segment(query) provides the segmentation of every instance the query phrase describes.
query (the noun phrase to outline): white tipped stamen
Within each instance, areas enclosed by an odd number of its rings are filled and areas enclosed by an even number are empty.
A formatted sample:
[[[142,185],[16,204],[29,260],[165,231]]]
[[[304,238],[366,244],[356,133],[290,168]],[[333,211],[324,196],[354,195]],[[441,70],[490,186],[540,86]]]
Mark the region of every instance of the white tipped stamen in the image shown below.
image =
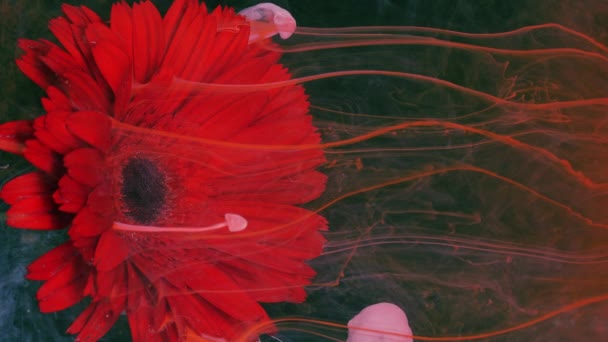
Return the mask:
[[[237,214],[228,213],[224,215],[225,221],[205,227],[161,227],[151,226],[133,225],[115,221],[113,224],[113,230],[134,232],[155,233],[155,232],[162,233],[195,233],[206,232],[226,228],[231,232],[238,232],[246,229],[248,222],[245,218]]]
[[[288,38],[296,31],[296,22],[290,12],[272,3],[260,3],[260,4],[240,10],[239,14],[245,16],[251,24],[251,29],[249,43],[251,43],[271,37],[278,33],[283,40]],[[256,23],[264,24],[266,25],[253,25]]]
[[[233,214],[227,213],[226,215],[225,213],[225,218],[227,226],[230,232],[238,232],[243,230],[247,227],[248,223],[246,219],[243,217],[237,214]]]

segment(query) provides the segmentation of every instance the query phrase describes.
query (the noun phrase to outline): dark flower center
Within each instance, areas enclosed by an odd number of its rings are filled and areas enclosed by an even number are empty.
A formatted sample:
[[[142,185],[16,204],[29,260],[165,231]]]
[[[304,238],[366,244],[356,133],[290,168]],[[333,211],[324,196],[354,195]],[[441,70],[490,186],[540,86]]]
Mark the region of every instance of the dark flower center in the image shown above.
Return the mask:
[[[167,188],[164,175],[154,162],[148,159],[140,157],[132,157],[124,166],[122,170],[122,179],[121,194],[123,202],[123,210],[124,214],[135,221],[139,224],[149,224],[155,221],[162,209],[165,203],[167,192]]]

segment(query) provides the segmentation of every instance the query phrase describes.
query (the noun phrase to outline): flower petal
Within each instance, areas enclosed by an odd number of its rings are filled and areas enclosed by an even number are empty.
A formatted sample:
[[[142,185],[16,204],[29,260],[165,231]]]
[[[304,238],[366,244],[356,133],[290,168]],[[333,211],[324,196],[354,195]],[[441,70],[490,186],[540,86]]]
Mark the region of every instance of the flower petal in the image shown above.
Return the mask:
[[[280,178],[273,178],[265,176],[253,175],[252,176],[244,175],[240,177],[230,177],[214,179],[213,183],[209,185],[208,196],[230,201],[238,200],[249,201],[258,201],[270,203],[295,204],[299,204],[308,202],[319,197],[324,190],[327,176],[317,171],[308,171],[287,176]]]
[[[99,271],[108,271],[114,268],[126,259],[129,254],[129,250],[128,246],[123,239],[120,238],[117,234],[112,231],[107,231],[101,235],[95,251],[95,265]]]
[[[74,6],[67,4],[62,4],[62,10],[66,16],[71,22],[77,26],[84,26],[90,23],[96,22],[100,22],[101,18],[94,12],[85,6]]]
[[[188,79],[197,79],[192,75],[187,75],[183,72],[191,60],[195,63],[200,60],[198,56],[205,51],[205,47],[213,43],[216,29],[216,23],[208,19],[206,8],[204,4],[198,5],[198,1],[182,1],[174,3],[165,18],[165,29],[167,45],[166,52],[161,69],[169,69],[179,77],[188,77]],[[183,13],[181,17],[176,17],[178,11]],[[190,51],[190,53],[185,53],[185,51]]]
[[[71,57],[75,66],[83,69],[87,66],[85,60],[77,46],[74,36],[73,29],[70,23],[66,18],[62,17],[57,18],[53,19],[49,22],[49,28],[54,35]]]
[[[33,134],[32,121],[26,120],[20,120],[18,121],[13,121],[6,123],[0,125],[0,150],[15,154],[22,154],[25,147],[25,140],[32,138]]]
[[[93,298],[112,298],[118,296],[125,296],[131,289],[127,290],[127,270],[126,263],[122,263],[120,266],[108,271],[100,271],[98,268],[96,275],[96,292]]]
[[[157,330],[151,327],[154,321],[154,314],[155,308],[159,306],[162,308],[164,305],[156,304],[156,297],[153,293],[154,291],[144,284],[144,280],[131,263],[127,263],[127,280],[128,288],[127,307],[126,312],[130,328],[133,341],[149,341],[162,340]]]
[[[259,114],[267,100],[265,96],[246,95],[242,96],[226,95],[220,95],[201,103],[193,100],[191,104],[184,106],[175,116],[182,120],[193,121],[194,117],[197,121],[196,130],[192,134],[209,139],[222,140],[232,140],[231,138],[245,130],[249,130],[252,125],[259,116]],[[206,109],[202,114],[200,110],[201,106]]]
[[[111,29],[126,47],[130,48],[125,52],[129,54],[131,60],[133,50],[129,47],[132,47],[132,10],[130,6],[125,2],[120,2],[118,3],[114,3],[112,6],[110,18],[110,27]]]
[[[25,51],[25,54],[21,56],[17,59],[16,64],[23,73],[34,82],[43,89],[45,89],[56,81],[56,77],[50,69],[40,61],[39,57],[47,53],[48,52],[50,43],[43,41],[36,41],[24,39],[20,39],[18,42],[18,47]]]
[[[46,115],[45,125],[45,129],[60,143],[63,148],[56,151],[64,155],[79,147],[83,147],[84,143],[71,133],[66,126],[66,120],[71,115],[71,111],[58,110],[50,112]]]
[[[103,163],[103,155],[98,150],[90,148],[80,148],[70,153],[64,157],[64,163],[68,173],[74,180],[92,188],[94,187],[102,181],[104,177],[104,171],[102,167]]]
[[[213,81],[223,73],[228,71],[230,66],[238,64],[236,62],[242,58],[243,54],[247,47],[249,35],[248,24],[243,17],[234,17],[232,25],[235,29],[227,31],[217,31],[215,34],[214,43],[209,46],[200,60],[196,61],[196,68],[192,70],[195,79],[209,81]],[[208,20],[215,19],[218,25],[225,13],[219,6],[213,11]],[[233,11],[227,8],[226,11]]]
[[[136,81],[140,83],[145,83],[149,81],[161,60],[164,49],[164,36],[161,16],[155,6],[149,2],[143,2],[133,4],[133,56],[134,76]]]
[[[78,317],[67,330],[68,333],[77,334],[76,340],[80,342],[93,342],[98,340],[109,331],[112,326],[120,316],[125,307],[125,296],[108,299],[104,299],[92,302]]]
[[[43,255],[30,264],[27,268],[28,273],[27,273],[26,278],[32,280],[48,280],[67,264],[71,262],[74,258],[78,258],[79,254],[70,241],[68,241],[54,248]]]
[[[48,98],[42,98],[42,103],[44,108],[47,112],[58,111],[68,111],[72,110],[69,98],[60,90],[54,86],[49,86],[46,90]]]
[[[44,116],[39,117],[34,121],[35,137],[42,143],[53,151],[59,154],[65,154],[78,147],[82,144],[70,134],[65,131],[65,127],[61,128],[55,126],[53,130],[48,127],[52,124],[64,126],[65,124],[61,118],[65,112],[57,113],[59,112],[52,112]]]
[[[238,233],[233,233],[233,237],[227,240],[217,239],[208,242],[214,249],[232,257],[219,260],[223,261],[232,258],[255,265],[298,276],[302,275],[308,278],[312,278],[315,272],[303,262],[318,256],[321,252],[325,239],[318,231],[326,229],[327,223],[323,217],[301,208],[285,205],[257,202],[222,201],[210,203],[214,211],[237,213],[247,219],[249,224],[245,231]]]
[[[61,211],[72,213],[77,213],[85,205],[90,190],[91,189],[74,180],[68,175],[64,175],[58,183],[59,187],[53,195],[54,201],[58,204]]]
[[[87,266],[83,264],[81,259],[73,259],[59,270],[48,280],[41,286],[37,293],[37,297],[41,312],[52,312],[62,310],[75,304],[83,298],[83,290],[87,280],[86,273],[82,270],[86,270]]]
[[[3,186],[0,195],[4,201],[12,206],[7,212],[7,223],[13,227],[33,229],[55,229],[67,227],[71,218],[70,215],[58,212],[57,207],[53,201],[51,196],[56,186],[47,175],[41,172],[31,172],[15,178]]]
[[[60,155],[50,149],[37,140],[29,140],[25,142],[24,156],[29,162],[40,170],[50,175],[57,176],[63,173],[64,169],[62,164]]]
[[[78,212],[73,221],[69,231],[69,234],[72,239],[77,240],[83,237],[94,237],[100,235],[111,228],[112,222],[110,218],[98,215],[87,207]]]
[[[288,302],[299,303],[304,301],[306,297],[306,292],[302,286],[310,284],[311,275],[298,274],[296,275],[286,273],[258,265],[252,264],[246,261],[235,259],[226,259],[221,261],[222,268],[225,267],[230,270],[230,274],[236,274],[233,278],[240,288],[248,292],[251,297],[257,301],[269,303],[284,302]]]
[[[70,132],[93,147],[103,152],[109,151],[111,138],[111,124],[110,119],[107,115],[97,112],[80,111],[68,116],[66,124]]]
[[[3,186],[0,192],[0,197],[7,203],[13,205],[24,199],[35,197],[49,197],[55,189],[56,185],[48,176],[40,172],[30,172],[12,179]]]
[[[78,70],[78,68],[75,68],[75,62],[72,56],[67,53],[62,49],[56,45],[50,42],[47,42],[46,47],[40,54],[36,56],[39,61],[43,63],[45,67],[52,71],[56,76],[53,84],[61,85],[59,81],[63,73],[72,70]]]
[[[10,209],[6,212],[7,218],[7,224],[14,227],[29,229],[36,229],[45,230],[65,228],[71,220],[71,216],[64,213],[58,212],[55,204],[49,196],[37,196],[23,199],[12,205]]]
[[[200,296],[195,294],[189,295],[184,293],[183,295],[171,296],[167,297],[167,301],[172,311],[168,312],[178,329],[183,334],[187,334],[188,328],[197,332],[198,336],[205,335],[220,340],[224,337],[235,336],[237,334],[236,325],[243,322],[235,322],[235,320],[224,314]]]
[[[67,71],[62,74],[63,80],[62,88],[70,98],[74,109],[85,111],[96,111],[104,113],[110,112],[111,108],[109,96],[100,86],[92,76],[82,71]]]
[[[256,303],[253,299],[235,284],[233,280],[215,266],[202,262],[200,262],[197,266],[178,269],[169,273],[166,277],[167,281],[179,287],[183,287],[197,292],[203,298],[218,309],[239,321],[247,322],[256,321],[267,317],[265,312],[260,305]]]
[[[163,19],[164,32],[167,42],[169,42],[175,37],[181,36],[176,31],[186,22],[190,23],[187,19],[199,13],[205,15],[206,15],[206,8],[205,3],[199,5],[199,1],[195,0],[175,0],[165,15]]]
[[[119,44],[120,40],[110,29],[103,25],[98,24],[88,28],[86,32],[87,36],[91,40],[97,43],[93,46],[92,51],[96,64],[105,80],[111,88],[114,94],[114,112],[121,113],[125,108],[130,98],[132,81],[132,61],[125,48]]]

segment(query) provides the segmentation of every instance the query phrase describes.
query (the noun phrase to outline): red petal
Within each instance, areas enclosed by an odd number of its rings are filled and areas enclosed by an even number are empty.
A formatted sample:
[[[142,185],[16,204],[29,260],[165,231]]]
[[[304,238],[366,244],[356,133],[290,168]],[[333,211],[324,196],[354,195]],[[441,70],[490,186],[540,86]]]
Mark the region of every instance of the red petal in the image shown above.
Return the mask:
[[[90,148],[81,148],[70,153],[64,157],[64,163],[68,173],[74,180],[92,188],[98,184],[103,180],[105,171],[104,167],[103,155],[98,150]]]
[[[87,208],[97,215],[102,216],[109,217],[113,217],[114,209],[114,194],[112,193],[109,184],[104,183],[97,187],[89,194],[87,203],[91,204]]]
[[[158,293],[160,293],[157,305],[152,314],[153,318],[152,320],[153,326],[156,330],[165,330],[169,326],[173,325],[174,327],[177,320],[178,324],[181,320],[174,318],[171,312],[171,308],[169,306],[169,296],[162,295],[165,293],[165,288],[171,286],[163,282],[158,282],[153,290]],[[149,280],[147,279],[144,281],[149,282]]]
[[[83,329],[89,319],[95,311],[95,310],[97,306],[97,302],[93,302],[81,313],[67,330],[68,333],[72,333],[73,334],[77,333]]]
[[[25,144],[24,157],[37,168],[46,173],[52,175],[57,176],[63,173],[63,167],[60,155],[54,152],[37,140],[28,140]]]
[[[189,4],[189,10],[185,10],[184,15],[175,20],[172,14],[165,17],[166,25],[165,29],[169,36],[167,36],[167,49],[163,63],[162,68],[172,70],[176,76],[188,79],[195,80],[194,75],[184,75],[183,70],[191,63],[199,63],[200,57],[213,42],[217,27],[215,21],[207,16],[206,8],[203,3],[199,9],[197,4]]]
[[[7,224],[14,227],[30,229],[39,229],[44,230],[65,228],[69,223],[72,218],[68,215],[57,211],[55,204],[50,197],[30,197],[22,200],[14,204],[7,212]]]
[[[43,98],[42,101],[44,108],[47,112],[58,111],[71,111],[71,106],[70,101],[66,95],[60,90],[54,86],[49,86],[46,90],[48,98]]]
[[[242,130],[240,134],[234,138],[234,141],[243,143],[270,144],[295,145],[300,144],[316,144],[320,142],[318,134],[314,132],[311,123],[311,117],[303,115],[295,118],[276,120],[278,121],[260,123],[246,130]],[[297,127],[300,129],[294,130],[292,127]],[[320,148],[314,151],[320,151]]]
[[[56,75],[59,75],[55,78],[60,78],[62,74],[69,70],[75,69],[76,62],[73,57],[54,44],[49,42],[48,45],[48,51],[45,53],[38,56],[37,57],[42,63]]]
[[[158,66],[163,56],[164,46],[162,19],[156,7],[150,2],[144,2],[133,4],[133,54],[134,76],[139,83],[144,83],[148,82]]]
[[[242,29],[241,27],[238,32],[218,32],[216,38],[216,43],[212,47],[206,56],[208,59],[197,64],[199,71],[201,63],[208,63],[209,68],[205,75],[205,79],[214,81],[218,83],[222,83],[221,76],[229,70],[234,65],[238,64],[243,56],[245,50],[247,49],[249,36],[248,24],[243,21]],[[197,76],[198,70],[196,70],[192,73]]]
[[[21,39],[17,42],[19,47],[26,52],[26,53],[19,58],[16,63],[19,68],[25,75],[42,88],[45,89],[55,81],[56,77],[39,59],[40,56],[46,54],[49,48],[48,44],[43,41],[39,42],[25,39]]]
[[[251,126],[256,127],[255,121],[267,100],[265,96],[216,96],[217,100],[208,101],[203,105],[206,110],[204,115],[200,115],[200,109],[195,109],[191,106],[185,106],[175,117],[187,117],[198,113],[198,120],[203,123],[197,127],[197,132],[202,137],[207,139],[226,140],[238,134],[244,130],[250,130]]]
[[[59,311],[70,307],[81,301],[84,297],[82,291],[84,286],[85,278],[81,277],[71,282],[47,297],[39,299],[39,308],[41,312],[46,313]]]
[[[313,149],[297,151],[280,151],[273,152],[251,149],[247,149],[224,147],[217,146],[206,162],[206,164],[214,166],[205,171],[212,173],[212,177],[224,177],[227,172],[231,173],[234,176],[262,175],[267,178],[288,178],[305,170],[311,170],[321,165],[326,161],[321,150]]]
[[[203,334],[219,339],[231,336],[237,337],[237,333],[236,328],[245,322],[238,322],[217,309],[198,295],[194,294],[181,294],[167,297],[171,310],[169,314],[182,334],[187,334],[188,327],[200,335]]]
[[[273,67],[277,67],[274,64],[279,57],[271,59],[267,57],[265,59],[257,57],[258,56],[248,58],[246,55],[241,53],[241,60],[236,62],[228,69],[223,71],[223,73],[217,78],[215,82],[229,84],[261,84],[266,82],[264,81],[274,82],[284,79],[273,78],[267,81],[265,77]],[[265,92],[267,94],[273,94],[277,92],[277,90],[270,90]],[[285,81],[290,77],[284,77]]]
[[[90,304],[72,324],[67,330],[68,333],[74,334],[78,333],[76,340],[80,342],[93,342],[98,340],[107,333],[119,317],[125,306],[124,296],[115,298],[99,300]]]
[[[94,213],[87,207],[84,207],[74,218],[69,231],[70,236],[75,240],[84,237],[92,237],[100,235],[112,227],[112,220],[108,217],[99,216]]]
[[[244,243],[218,244],[214,244],[213,248],[218,250],[232,257],[236,257],[253,265],[257,265],[283,272],[297,274],[302,274],[306,276],[311,277],[315,275],[314,271],[301,260],[294,260],[280,254],[273,248],[267,247],[253,243]],[[219,260],[223,261],[224,259]]]
[[[177,60],[182,65],[175,65],[175,71],[177,75],[186,79],[198,81],[201,80],[209,80],[207,73],[212,67],[209,63],[214,64],[209,59],[209,54],[218,40],[217,33],[217,24],[214,18],[210,16],[199,15],[188,29],[188,31],[182,39],[190,48],[191,53],[185,54],[185,50],[176,50]]]
[[[74,66],[83,70],[85,69],[87,65],[83,56],[76,43],[74,36],[73,28],[69,21],[62,17],[57,18],[53,19],[49,22],[49,28],[54,35],[61,44],[69,54],[72,58],[74,62]]]
[[[102,152],[108,151],[110,147],[111,137],[111,123],[110,119],[107,115],[97,112],[83,112],[85,111],[72,114],[67,120],[68,129],[76,136]]]
[[[102,271],[98,270],[96,274],[96,290],[95,298],[112,298],[118,296],[126,296],[131,289],[132,288],[127,289],[127,270],[126,263],[122,263],[120,266],[108,271]]]
[[[61,130],[55,130],[48,127],[51,114],[47,114],[38,118],[34,121],[35,136],[40,142],[53,151],[63,155],[76,148],[79,144],[69,132],[67,137],[61,135]],[[56,117],[58,112],[52,112]]]
[[[306,203],[317,198],[324,192],[327,176],[317,171],[311,171],[275,179],[264,176],[256,175],[248,177],[247,175],[223,179],[215,179],[209,187],[209,196],[227,200],[259,201],[272,203],[293,204],[299,204]]]
[[[87,267],[78,259],[68,264],[56,273],[47,281],[42,285],[37,293],[37,297],[41,312],[53,312],[67,308],[79,302],[83,297],[83,290],[87,279],[86,274]]]
[[[95,295],[95,272],[89,272],[89,273],[85,287],[82,293],[86,296],[94,297]],[[83,259],[86,260],[90,260],[92,261],[87,263],[91,264],[93,259],[92,256],[90,258],[86,257],[83,253]]]
[[[71,241],[68,241],[54,248],[43,255],[30,264],[27,268],[28,272],[25,278],[32,280],[46,280],[50,278],[66,265],[73,260],[73,258],[79,257],[77,251],[72,245]]]
[[[208,242],[212,248],[231,257],[220,259],[221,263],[233,257],[247,263],[260,266],[296,276],[313,277],[315,272],[303,262],[316,257],[321,253],[325,240],[318,230],[326,230],[326,221],[320,216],[301,208],[286,205],[268,204],[257,202],[233,202],[224,201],[216,203],[210,203],[214,212],[222,212],[237,213],[247,219],[249,224],[246,230],[240,233],[234,233],[228,244],[221,239],[215,239]]]
[[[269,92],[272,96],[272,101],[270,101],[264,110],[262,119],[260,119],[261,123],[267,122],[271,123],[276,121],[289,120],[300,117],[308,117],[309,104],[303,87],[299,85],[295,86],[287,87]],[[289,72],[283,66],[276,64],[272,64],[265,74],[256,80],[260,83],[273,82],[291,79]],[[318,137],[315,141],[311,141],[310,143],[321,141]],[[310,126],[310,131],[313,131],[312,126]]]
[[[93,12],[85,6],[81,6],[79,7],[66,4],[62,4],[62,10],[67,18],[74,24],[80,27],[85,26],[93,22],[100,22],[101,20],[98,15]]]
[[[179,37],[180,35],[176,33],[180,26],[187,22],[191,22],[186,18],[191,18],[197,14],[206,14],[206,7],[204,3],[199,6],[199,2],[196,0],[175,0],[163,19],[164,32],[167,43],[169,42],[175,37]]]
[[[127,293],[127,307],[126,311],[129,323],[133,341],[176,341],[177,338],[172,339],[168,337],[167,329],[158,330],[154,328],[155,317],[154,313],[167,308],[165,300],[157,303],[157,290],[148,286],[148,281],[143,279],[138,272],[129,262],[126,266],[126,276],[128,277],[123,283],[128,285],[128,289],[122,289],[123,293]],[[101,284],[102,282],[113,281],[111,276],[100,283],[100,287],[107,286]],[[161,311],[161,317],[165,317],[165,313]],[[123,270],[118,271],[123,273]]]
[[[244,17],[234,15],[233,9],[228,8],[224,9],[218,7],[213,12],[211,16],[217,19],[217,25],[225,28],[232,27],[232,30],[224,30],[216,32],[216,41],[209,50],[204,61],[200,61],[200,63],[208,63],[209,69],[206,73],[205,80],[215,80],[233,66],[238,63],[248,48],[249,30],[249,26]]]
[[[80,71],[68,71],[62,74],[64,81],[61,87],[71,100],[73,108],[77,110],[88,111],[96,111],[104,113],[110,112],[111,108],[109,99],[107,98],[108,94],[105,93],[93,77],[88,73]]]
[[[87,7],[85,6],[80,6],[80,9],[83,15],[87,18],[88,22],[92,22],[93,23],[98,22],[102,22],[102,19],[93,11]]]
[[[233,275],[233,278],[240,288],[247,292],[254,299],[259,302],[275,303],[276,302],[290,302],[299,303],[304,301],[306,297],[306,292],[303,287],[310,284],[312,277],[299,274],[295,275],[282,272],[257,265],[242,260],[232,259],[227,259],[221,261],[222,269],[226,268],[226,272]]]
[[[113,33],[105,26],[100,24],[88,28],[86,32],[90,40],[96,41],[96,45],[92,49],[93,56],[98,67],[102,75],[111,88],[114,94],[114,111],[119,113],[123,112],[130,98],[131,93],[132,73],[132,62],[130,57],[120,42],[119,38],[115,37]]]
[[[129,248],[125,241],[112,231],[107,231],[101,235],[95,253],[95,265],[99,271],[108,271],[114,268],[126,259],[129,254]]]
[[[156,296],[152,294],[148,291],[148,287],[144,284],[144,280],[133,267],[131,263],[127,263],[127,282],[128,286],[127,311],[126,311],[133,341],[155,341],[155,337],[160,340],[157,330],[149,327],[154,322],[154,318],[153,314],[156,308],[164,308],[166,303],[156,304]]]
[[[59,182],[59,187],[53,195],[54,201],[58,204],[61,211],[73,213],[77,213],[83,207],[86,202],[88,194],[92,190],[78,182],[74,181],[69,175],[64,175]]]
[[[132,10],[130,6],[124,2],[116,3],[112,5],[111,15],[110,20],[111,25],[111,29],[121,40],[124,44],[124,46],[130,48],[126,52],[131,58],[132,48],[131,50],[132,44]]]
[[[67,122],[66,122],[70,116],[72,112],[71,111],[57,110],[48,113],[46,117],[46,129],[58,140],[65,146],[65,149],[61,151],[57,151],[62,154],[66,154],[71,151],[84,145],[81,140],[80,140],[71,133],[66,126]]]
[[[33,137],[32,121],[28,120],[21,120],[17,121],[13,121],[6,123],[0,125],[0,149],[10,153],[22,155],[25,145],[25,141]]]
[[[167,281],[179,287],[184,285],[188,287],[183,290],[191,289],[196,292],[207,301],[221,311],[237,320],[244,322],[258,321],[267,317],[263,308],[256,302],[244,291],[237,286],[231,278],[214,266],[200,262],[194,267],[189,267],[169,273],[166,277]]]
[[[0,197],[7,203],[12,205],[24,199],[34,197],[47,197],[56,189],[56,184],[48,178],[48,176],[40,172],[32,172],[17,177],[11,180],[4,185],[0,193]]]

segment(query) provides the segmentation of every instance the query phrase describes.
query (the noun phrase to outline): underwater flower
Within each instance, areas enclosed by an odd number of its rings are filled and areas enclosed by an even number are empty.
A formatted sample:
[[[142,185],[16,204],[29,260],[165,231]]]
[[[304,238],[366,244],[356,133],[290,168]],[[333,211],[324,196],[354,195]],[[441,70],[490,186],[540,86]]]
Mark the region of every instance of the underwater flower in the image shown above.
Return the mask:
[[[290,80],[290,74],[278,61],[280,55],[263,47],[270,41],[250,40],[250,25],[246,18],[225,7],[210,12],[196,0],[176,0],[164,17],[148,0],[130,6],[123,2],[113,5],[109,25],[88,8],[63,5],[64,16],[50,21],[50,28],[61,45],[45,40],[21,40],[18,45],[24,52],[17,62],[21,71],[47,92],[42,101],[45,114],[31,121],[16,121],[0,125],[0,149],[24,156],[37,170],[12,179],[2,187],[1,198],[10,205],[6,222],[16,228],[47,230],[68,228],[69,240],[41,256],[28,267],[27,279],[44,281],[37,294],[42,313],[65,309],[89,296],[91,302],[67,330],[81,341],[94,341],[102,337],[125,312],[134,341],[232,340],[251,325],[270,320],[260,303],[302,302],[315,271],[304,262],[321,254],[327,222],[321,216],[298,206],[317,198],[325,189],[326,176],[314,169],[325,162],[318,133],[313,125],[303,87],[294,84],[268,89],[256,85]]]

